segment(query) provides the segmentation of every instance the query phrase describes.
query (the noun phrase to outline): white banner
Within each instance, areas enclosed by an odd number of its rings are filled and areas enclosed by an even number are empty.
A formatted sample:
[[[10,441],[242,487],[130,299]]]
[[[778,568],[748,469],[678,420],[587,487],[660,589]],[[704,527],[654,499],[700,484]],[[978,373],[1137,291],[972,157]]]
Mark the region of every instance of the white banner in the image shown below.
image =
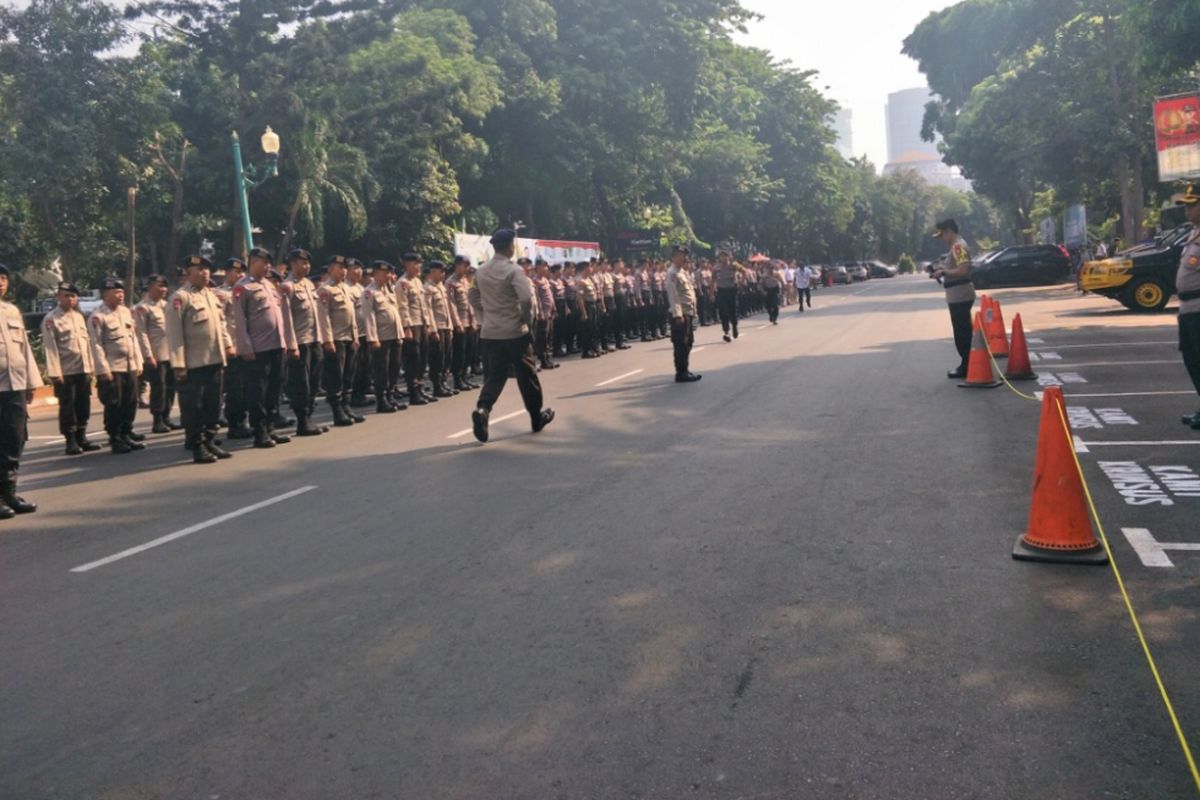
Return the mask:
[[[600,244],[591,242],[560,241],[517,238],[516,243],[516,257],[541,258],[552,264],[568,261],[574,262],[587,261],[591,258],[600,256]],[[476,268],[494,256],[494,249],[489,242],[490,236],[455,233],[455,254],[467,256]]]

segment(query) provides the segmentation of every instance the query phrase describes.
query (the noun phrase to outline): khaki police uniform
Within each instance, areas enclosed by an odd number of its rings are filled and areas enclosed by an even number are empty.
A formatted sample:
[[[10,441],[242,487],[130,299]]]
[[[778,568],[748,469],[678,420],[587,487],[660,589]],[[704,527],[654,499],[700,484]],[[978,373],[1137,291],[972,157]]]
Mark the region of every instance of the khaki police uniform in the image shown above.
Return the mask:
[[[429,333],[432,328],[432,313],[425,296],[423,283],[419,277],[402,277],[398,284],[398,300],[406,309],[409,321],[408,328],[410,335],[403,343],[403,362],[404,374],[411,402],[422,404],[418,399],[424,395],[422,384],[428,363],[429,351]]]
[[[278,414],[285,353],[291,354],[298,350],[290,311],[279,292],[268,278],[257,279],[248,273],[235,287],[233,300],[234,336],[235,349],[243,361],[246,396],[250,425],[255,430],[256,444],[271,436],[274,421]]]
[[[352,419],[349,409],[355,373],[355,355],[357,351],[359,336],[356,311],[350,283],[343,282],[325,282],[318,289],[318,313],[322,319],[325,349],[324,356],[323,382],[327,401],[334,413],[335,424],[344,425],[343,415]]]
[[[20,460],[27,437],[28,401],[34,389],[44,386],[33,352],[22,314],[13,304],[0,300],[0,495],[8,511],[35,510],[32,504],[15,503],[15,487]],[[10,512],[2,517],[11,517]]]
[[[477,344],[476,335],[478,326],[474,311],[469,301],[469,282],[467,278],[453,275],[446,280],[446,286],[450,303],[454,308],[459,325],[454,331],[451,349],[451,371],[456,391],[474,387],[468,376],[469,366],[474,360]]]
[[[291,317],[297,346],[295,351],[298,356],[289,360],[287,371],[287,391],[290,405],[297,419],[297,431],[308,428],[308,423],[315,410],[315,396],[321,380],[322,346],[325,338],[317,288],[309,278],[296,278],[294,275],[279,285],[280,293],[286,301]]]
[[[132,432],[138,406],[138,379],[143,367],[141,350],[137,340],[135,319],[130,310],[122,304],[113,309],[104,303],[89,316],[89,327],[93,359],[97,375],[100,379],[98,395],[104,406],[104,428],[110,439],[116,441],[125,439]]]
[[[688,375],[690,355],[694,342],[694,319],[697,309],[697,301],[692,277],[687,271],[672,265],[665,274],[665,285],[671,321],[671,336],[674,353],[674,362],[677,377]]]
[[[93,376],[95,372],[87,320],[77,308],[65,312],[59,305],[44,317],[42,325],[42,339],[46,357],[47,375],[51,379],[58,404],[58,418],[60,431],[68,440],[68,445],[82,438],[86,439],[86,430],[90,417]]]
[[[377,411],[385,412],[388,405],[399,408],[403,405],[395,399],[401,364],[401,343],[404,333],[404,320],[395,291],[390,285],[389,273],[380,271],[377,267],[375,280],[364,289],[362,300],[365,337],[369,348]]]
[[[199,456],[212,441],[219,424],[221,406],[223,373],[227,362],[227,353],[234,348],[225,326],[222,300],[208,287],[195,288],[190,285],[174,293],[167,305],[165,320],[170,363],[184,374],[177,382],[186,443]]]
[[[141,350],[143,366],[142,376],[150,386],[149,407],[158,432],[165,432],[167,419],[174,404],[174,378],[169,361],[170,354],[166,339],[165,324],[166,300],[152,301],[148,297],[142,299],[133,309],[138,341]]]

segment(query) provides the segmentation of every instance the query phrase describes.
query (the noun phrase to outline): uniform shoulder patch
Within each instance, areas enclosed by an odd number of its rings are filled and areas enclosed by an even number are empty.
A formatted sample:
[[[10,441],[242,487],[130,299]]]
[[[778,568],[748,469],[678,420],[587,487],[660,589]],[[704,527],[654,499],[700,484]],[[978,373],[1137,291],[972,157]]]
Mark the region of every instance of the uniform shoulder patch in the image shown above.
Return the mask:
[[[180,296],[176,296],[173,301],[173,306],[176,312],[181,311],[183,306],[183,300]]]
[[[233,291],[233,296],[235,299],[239,299],[243,296],[245,292],[245,288],[242,284],[238,284]]]
[[[44,321],[44,328],[49,331],[53,329],[53,320],[48,317]]]
[[[94,326],[98,328],[102,326],[102,320],[100,314],[93,314],[90,318]]]

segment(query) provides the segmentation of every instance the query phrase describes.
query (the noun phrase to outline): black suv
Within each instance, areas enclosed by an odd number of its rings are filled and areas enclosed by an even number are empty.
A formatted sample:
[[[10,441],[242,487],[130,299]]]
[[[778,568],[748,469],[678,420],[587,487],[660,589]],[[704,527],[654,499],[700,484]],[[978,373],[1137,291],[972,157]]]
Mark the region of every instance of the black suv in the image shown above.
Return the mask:
[[[1066,250],[1059,245],[1027,245],[1006,247],[985,255],[973,264],[971,279],[977,289],[1007,286],[1031,286],[1056,284],[1067,280],[1072,276],[1071,260]]]

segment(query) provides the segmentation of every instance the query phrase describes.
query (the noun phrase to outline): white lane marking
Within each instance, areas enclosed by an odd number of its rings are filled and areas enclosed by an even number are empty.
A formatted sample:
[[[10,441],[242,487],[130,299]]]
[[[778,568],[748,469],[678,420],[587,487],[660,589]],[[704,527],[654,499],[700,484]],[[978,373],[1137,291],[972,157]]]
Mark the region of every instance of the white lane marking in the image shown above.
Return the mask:
[[[1082,443],[1089,447],[1122,447],[1145,446],[1179,446],[1200,445],[1200,439],[1195,439],[1191,440],[1174,440],[1152,441],[1118,441],[1088,442]]]
[[[1040,338],[1027,338],[1027,344],[1035,344],[1044,345],[1045,341]]]
[[[1088,446],[1084,443],[1080,437],[1076,435],[1073,437],[1075,452],[1078,454],[1086,454],[1090,453]]]
[[[1164,396],[1191,395],[1196,393],[1194,391],[1186,390],[1178,391],[1160,391],[1138,392],[1108,393],[1070,393],[1065,396],[1069,398],[1098,398],[1121,397]]]
[[[309,485],[225,514],[197,524],[93,562],[72,568],[69,572],[84,573],[132,556],[203,530],[290,499],[319,488]]]
[[[1124,366],[1159,365],[1177,364],[1181,363],[1181,359],[1174,359],[1170,360],[1151,360],[1129,361],[1093,362],[1067,363],[1054,365],[1056,369],[1075,369],[1083,367],[1101,367]]]
[[[644,372],[644,369],[638,369],[631,371],[615,377],[596,384],[595,387],[603,387]]]
[[[767,327],[771,327],[769,323],[764,325],[758,326],[754,329],[759,330],[763,330],[769,328]]]
[[[1061,354],[1055,351],[1040,351],[1035,354],[1031,352],[1031,355],[1035,355],[1042,360],[1047,361],[1063,361]]]
[[[28,436],[27,438],[31,440],[60,441],[63,440],[63,436]]]
[[[1084,344],[1078,344],[1060,345],[1054,346],[1054,350],[1067,349],[1079,349],[1102,348],[1137,346],[1148,346],[1177,345],[1179,341],[1156,341],[1152,342],[1119,342]],[[1032,341],[1027,339],[1027,342]]]
[[[1138,528],[1122,528],[1122,531],[1142,562],[1144,566],[1155,568],[1170,568],[1175,566],[1165,551],[1169,550],[1200,552],[1200,543],[1172,543],[1158,542],[1153,536],[1148,529]]]
[[[516,417],[527,412],[523,411],[517,411],[509,414],[489,421],[489,425],[494,425]],[[450,435],[447,439],[457,439],[473,433],[473,428],[468,428]]]
[[[694,353],[698,353],[708,348],[706,347],[708,346],[699,346],[701,347],[696,347],[691,351],[694,355]]]

